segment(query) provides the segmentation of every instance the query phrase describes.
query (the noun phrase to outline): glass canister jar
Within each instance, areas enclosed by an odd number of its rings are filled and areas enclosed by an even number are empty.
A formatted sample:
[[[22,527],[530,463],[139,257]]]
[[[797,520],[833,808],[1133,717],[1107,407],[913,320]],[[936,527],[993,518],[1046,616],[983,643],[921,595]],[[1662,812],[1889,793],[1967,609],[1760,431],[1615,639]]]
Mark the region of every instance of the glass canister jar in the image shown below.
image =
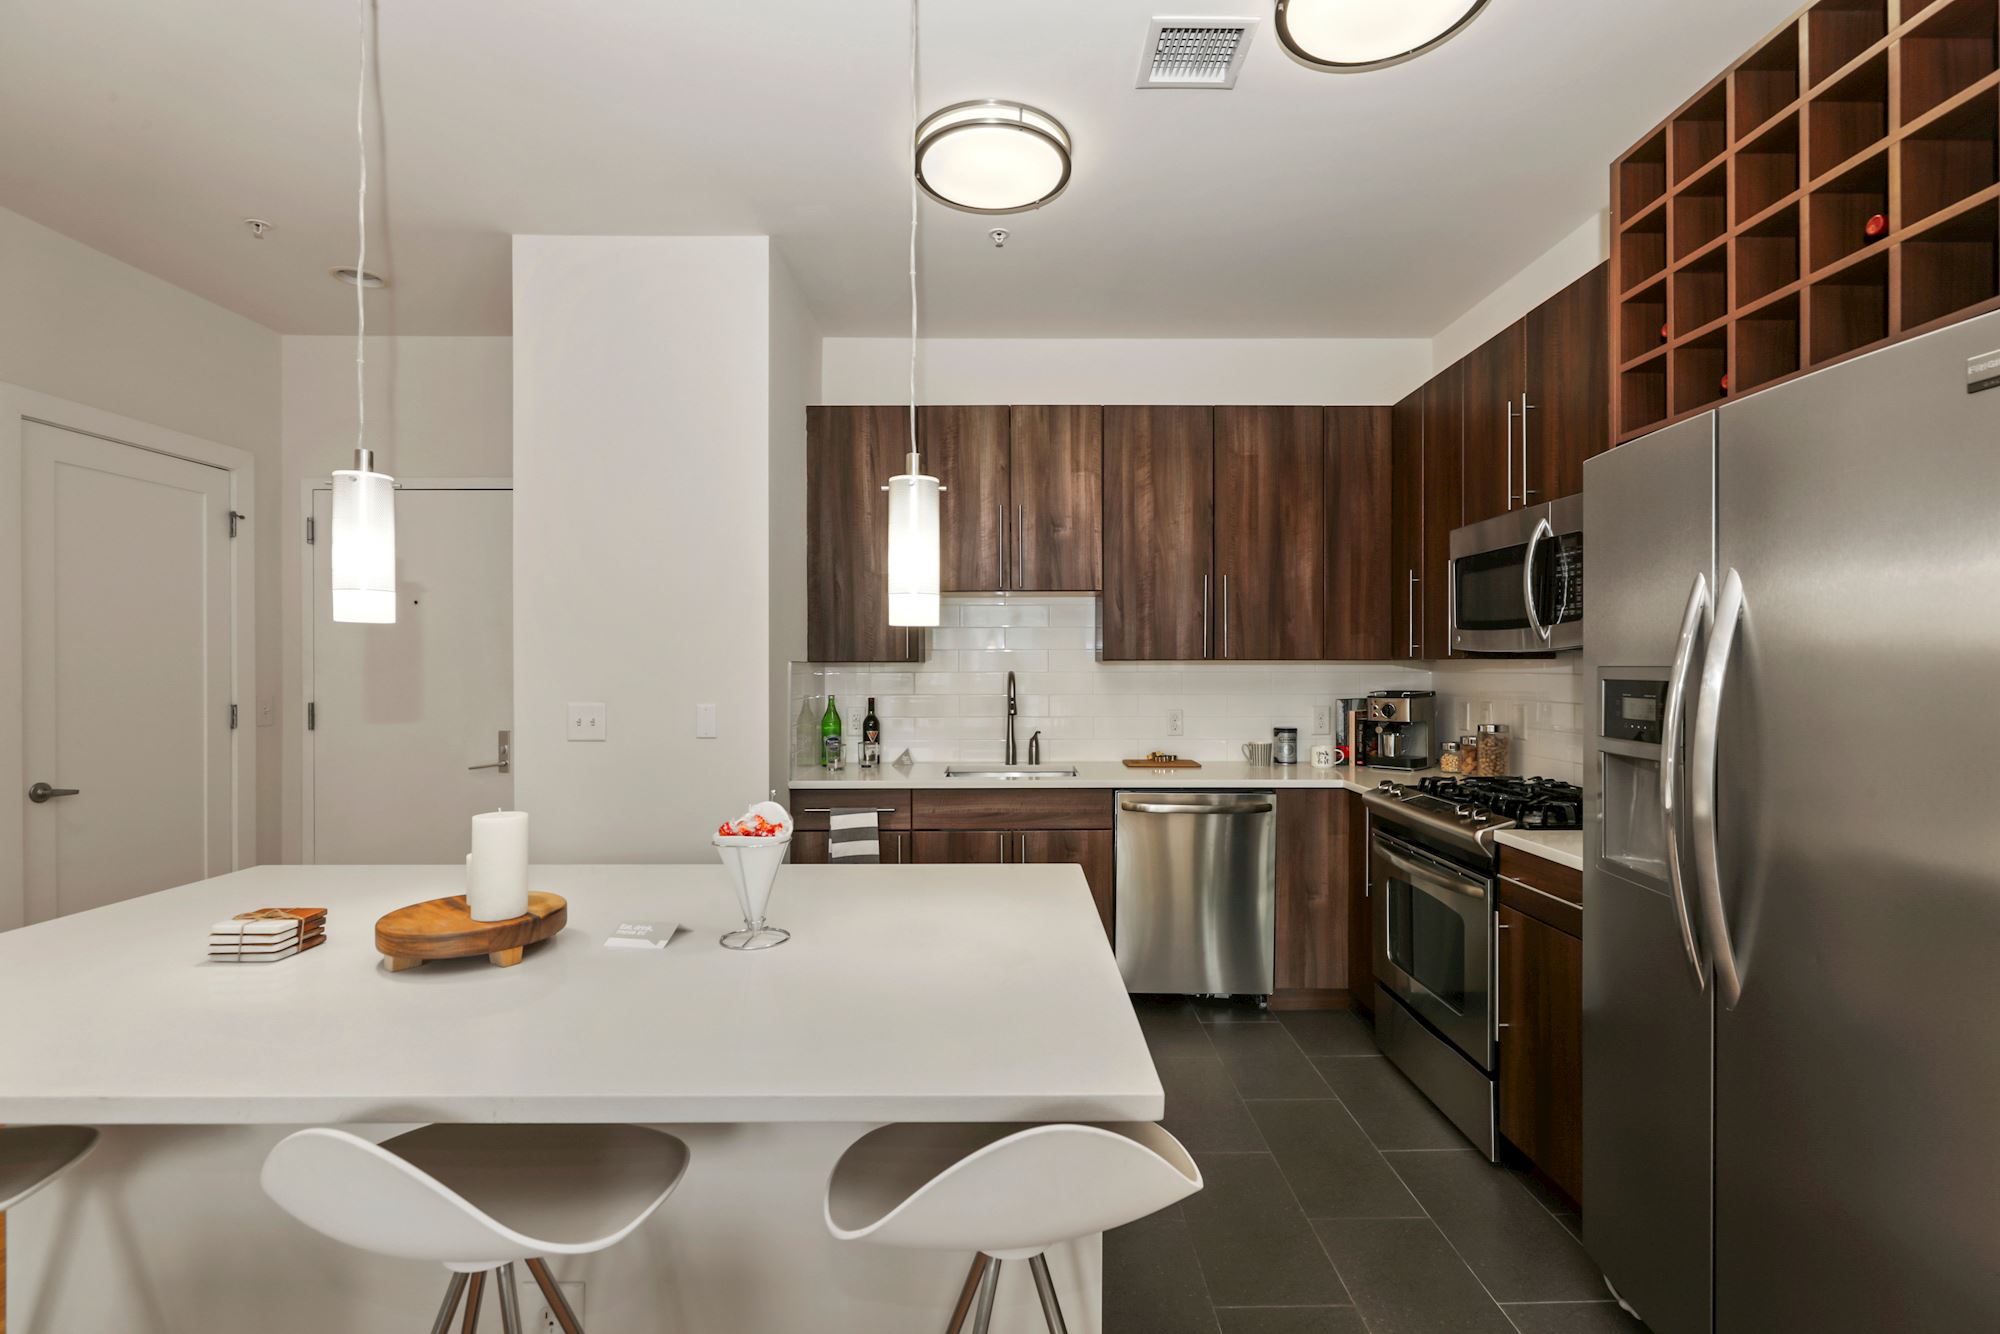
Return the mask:
[[[1446,741],[1441,744],[1438,766],[1443,773],[1458,774],[1463,772],[1461,761],[1461,750],[1460,743],[1453,741]]]
[[[1505,725],[1496,723],[1480,724],[1477,730],[1476,751],[1477,775],[1483,777],[1501,777],[1511,772],[1511,738]]]

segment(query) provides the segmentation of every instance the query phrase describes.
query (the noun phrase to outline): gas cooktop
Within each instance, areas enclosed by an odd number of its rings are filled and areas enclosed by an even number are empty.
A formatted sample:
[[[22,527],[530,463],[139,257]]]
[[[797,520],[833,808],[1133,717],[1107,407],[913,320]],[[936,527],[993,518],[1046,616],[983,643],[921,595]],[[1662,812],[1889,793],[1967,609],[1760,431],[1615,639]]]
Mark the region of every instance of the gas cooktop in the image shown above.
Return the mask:
[[[1576,785],[1542,778],[1486,778],[1431,776],[1410,784],[1386,780],[1363,799],[1384,818],[1403,820],[1462,848],[1490,858],[1494,855],[1494,834],[1503,829],[1575,830],[1582,828],[1582,792]]]

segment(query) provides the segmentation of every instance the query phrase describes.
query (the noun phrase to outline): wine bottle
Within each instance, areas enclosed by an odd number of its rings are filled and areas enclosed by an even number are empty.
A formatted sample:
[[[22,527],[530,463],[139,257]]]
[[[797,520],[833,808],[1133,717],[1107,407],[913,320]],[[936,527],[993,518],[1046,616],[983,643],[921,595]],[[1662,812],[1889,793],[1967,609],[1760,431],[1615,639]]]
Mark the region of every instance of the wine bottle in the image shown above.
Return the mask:
[[[879,745],[881,738],[881,728],[876,713],[876,702],[874,697],[869,697],[867,711],[862,724],[863,742]]]
[[[842,722],[837,709],[835,697],[830,694],[825,712],[821,721],[822,766],[829,769],[842,768]]]

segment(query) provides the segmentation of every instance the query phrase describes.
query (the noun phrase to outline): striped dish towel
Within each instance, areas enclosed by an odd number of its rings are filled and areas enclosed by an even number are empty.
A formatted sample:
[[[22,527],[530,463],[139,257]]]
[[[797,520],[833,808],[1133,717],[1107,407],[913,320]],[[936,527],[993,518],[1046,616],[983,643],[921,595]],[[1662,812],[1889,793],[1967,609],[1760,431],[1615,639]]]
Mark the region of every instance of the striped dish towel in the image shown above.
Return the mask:
[[[880,864],[880,851],[878,813],[872,809],[859,809],[851,811],[836,811],[829,816],[829,862],[845,864]]]

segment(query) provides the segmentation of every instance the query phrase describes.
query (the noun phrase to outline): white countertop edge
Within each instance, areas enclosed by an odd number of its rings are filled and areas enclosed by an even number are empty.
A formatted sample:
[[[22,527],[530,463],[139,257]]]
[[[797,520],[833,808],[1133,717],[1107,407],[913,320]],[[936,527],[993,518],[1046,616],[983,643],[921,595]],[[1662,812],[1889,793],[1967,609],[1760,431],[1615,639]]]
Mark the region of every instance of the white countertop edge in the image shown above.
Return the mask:
[[[1495,838],[1499,844],[1517,849],[1580,872],[1583,868],[1583,836],[1581,831],[1563,831],[1504,829],[1496,832]]]
[[[1202,769],[1129,769],[1118,762],[1094,761],[1069,764],[1056,761],[1042,767],[1075,767],[1076,778],[988,779],[946,777],[947,767],[1004,767],[933,763],[914,764],[907,772],[889,766],[864,774],[849,768],[834,778],[817,769],[794,771],[787,786],[795,790],[1030,790],[1038,788],[1093,789],[1188,789],[1291,788],[1344,789],[1365,794],[1386,781],[1408,782],[1441,772],[1435,769],[1415,771],[1347,766],[1319,770],[1303,764],[1294,766],[1255,766],[1244,763],[1206,763]]]
[[[734,1098],[613,1098],[582,1096],[497,1100],[486,1098],[347,1099],[230,1097],[194,1098],[0,1096],[0,1124],[181,1125],[250,1125],[486,1123],[557,1124],[881,1124],[893,1122],[1159,1122],[1164,1116],[1164,1092],[1145,1096],[994,1098],[943,1095],[911,1098],[797,1098],[749,1093]]]

